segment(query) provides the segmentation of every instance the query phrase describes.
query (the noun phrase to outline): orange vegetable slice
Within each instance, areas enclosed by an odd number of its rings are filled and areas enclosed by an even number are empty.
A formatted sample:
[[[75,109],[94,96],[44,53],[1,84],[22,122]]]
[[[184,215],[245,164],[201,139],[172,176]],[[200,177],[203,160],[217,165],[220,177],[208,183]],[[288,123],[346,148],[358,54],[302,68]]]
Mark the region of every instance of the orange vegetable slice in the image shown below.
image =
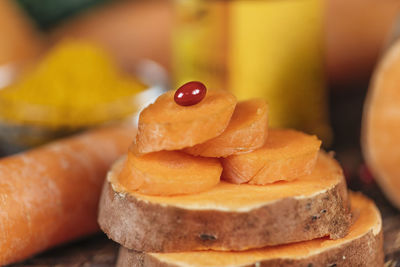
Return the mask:
[[[176,150],[202,143],[219,135],[225,130],[230,120],[236,105],[236,98],[230,93],[226,91],[213,90],[209,90],[206,96],[200,103],[190,106],[181,106],[174,102],[174,91],[170,91],[160,96],[157,100],[142,111],[139,118],[138,131],[136,139],[137,148],[139,153],[146,153],[164,150]]]
[[[208,157],[226,157],[233,154],[238,154],[252,151],[263,146],[266,140],[267,134],[267,126],[268,122],[267,105],[265,101],[260,99],[251,99],[253,100],[243,101],[238,103],[227,127],[223,133],[215,138],[212,139],[184,150],[186,152],[193,155]]]
[[[129,192],[136,191],[148,195],[162,195],[167,196],[171,195],[192,194],[208,190],[219,183],[222,171],[222,167],[218,159],[197,157],[178,151],[162,151],[139,155],[132,150],[136,149],[133,146],[128,154],[124,167],[118,179],[120,184]]]
[[[312,136],[295,130],[271,129],[269,131],[267,140],[264,146],[261,148],[249,153],[230,156],[222,160],[224,170],[221,178],[234,183],[243,183],[247,182],[254,184],[262,185],[271,183],[282,180],[289,181],[311,173],[314,168],[321,143],[316,136]]]
[[[102,185],[108,169],[113,162],[126,152],[126,148],[131,141],[136,129],[130,125],[117,125],[90,131],[71,137],[55,141],[47,145],[8,157],[0,159],[0,266],[7,266],[12,263],[18,262],[55,246],[98,232],[99,228],[97,221],[98,206]]]
[[[196,263],[195,267],[207,267],[211,266],[226,267],[259,266],[276,266],[285,267],[302,266],[306,267],[319,266],[329,267],[340,266],[369,266],[380,267],[384,266],[383,240],[382,221],[380,212],[373,202],[362,195],[358,193],[350,193],[352,207],[359,215],[350,229],[349,233],[345,237],[334,240],[327,238],[321,238],[300,242],[277,246],[269,246],[261,248],[238,251],[217,251],[213,250],[193,251],[186,250],[183,252],[158,253],[140,252],[121,247],[117,267],[134,266],[143,266],[142,263],[146,266],[168,267],[170,266],[179,267],[194,266],[191,264]],[[250,235],[247,238],[256,239],[259,237]],[[299,227],[299,231],[303,231],[303,227]],[[180,239],[177,244],[180,245]]]
[[[332,239],[342,238],[347,234],[351,221],[346,185],[341,166],[329,155],[320,151],[314,171],[310,174],[290,182],[280,182],[263,186],[244,184],[235,184],[222,181],[209,190],[195,194],[171,196],[151,196],[123,190],[117,181],[124,161],[119,161],[115,163],[108,174],[99,208],[99,222],[102,229],[112,239],[125,247],[138,251],[165,252],[176,252],[213,249],[213,250],[234,251],[296,242],[328,236]],[[120,207],[125,207],[122,211]]]
[[[398,40],[387,53],[386,53],[375,72],[368,92],[366,101],[364,105],[362,131],[362,145],[364,158],[376,181],[392,204],[400,210],[400,149],[399,145],[400,135],[400,46],[400,40]]]

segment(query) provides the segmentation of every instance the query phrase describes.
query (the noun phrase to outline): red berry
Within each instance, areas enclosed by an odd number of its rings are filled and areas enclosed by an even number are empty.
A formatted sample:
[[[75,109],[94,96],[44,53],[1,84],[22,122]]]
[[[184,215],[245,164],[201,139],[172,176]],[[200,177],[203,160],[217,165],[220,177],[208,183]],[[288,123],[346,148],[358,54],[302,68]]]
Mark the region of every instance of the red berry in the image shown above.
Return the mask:
[[[194,105],[202,101],[206,94],[207,89],[203,83],[195,81],[191,81],[183,85],[175,92],[174,99],[177,104],[183,106],[189,106]]]

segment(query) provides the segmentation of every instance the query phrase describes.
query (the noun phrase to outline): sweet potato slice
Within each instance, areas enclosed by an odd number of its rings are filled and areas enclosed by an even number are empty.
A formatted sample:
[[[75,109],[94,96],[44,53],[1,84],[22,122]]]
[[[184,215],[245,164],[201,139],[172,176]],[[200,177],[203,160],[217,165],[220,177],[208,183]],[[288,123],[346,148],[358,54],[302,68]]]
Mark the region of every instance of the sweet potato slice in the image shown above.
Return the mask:
[[[206,96],[200,103],[190,106],[181,106],[174,102],[174,91],[170,91],[160,96],[157,100],[142,111],[139,118],[138,131],[136,141],[139,153],[146,153],[164,150],[176,150],[202,143],[219,135],[225,130],[230,120],[236,105],[236,98],[230,93],[226,91],[209,90]]]
[[[362,145],[364,157],[368,166],[377,182],[390,201],[400,210],[400,145],[399,147],[400,134],[400,39],[386,54],[375,72],[369,89],[364,107],[362,130]]]
[[[300,177],[311,173],[315,165],[318,153],[321,143],[315,136],[312,136],[293,130],[270,129],[268,135],[267,142],[261,148],[249,153],[230,156],[221,160],[224,168],[222,178],[233,183],[243,183],[248,182],[251,184],[263,185],[283,180],[290,181]]]
[[[153,266],[164,267],[168,267],[172,266],[177,267],[192,266],[195,262],[197,267],[217,266],[222,267],[227,266],[231,267],[254,266],[279,266],[283,267],[306,266],[341,266],[345,267],[364,266],[383,266],[384,257],[383,250],[382,226],[380,213],[376,206],[369,200],[360,194],[351,194],[351,200],[353,208],[359,211],[360,215],[346,237],[335,240],[330,240],[325,238],[280,246],[269,247],[239,252],[228,251],[224,252],[218,251],[204,251],[172,253],[144,253],[132,251],[125,248],[121,247],[117,264],[117,267],[140,266],[148,267]]]
[[[223,133],[217,137],[200,144],[185,149],[184,151],[190,154],[208,157],[226,157],[230,155],[248,152],[252,151],[264,145],[267,137],[267,105],[265,101],[260,99],[251,99],[253,100],[243,101],[238,103],[227,127]]]
[[[137,155],[132,147],[129,153],[122,172],[119,176],[119,183],[123,186],[125,191],[136,191],[144,194],[153,195],[168,195],[191,194],[205,191],[215,186],[219,183],[222,170],[222,167],[218,159],[211,158],[195,157],[179,151],[162,151],[150,153],[142,155]]]
[[[321,152],[313,173],[289,183],[281,182],[263,186],[222,182],[209,190],[194,194],[171,196],[156,196],[144,195],[137,192],[125,192],[119,184],[117,178],[123,165],[122,161],[116,163],[109,173],[104,186],[99,208],[99,225],[110,238],[124,246],[139,251],[160,252],[184,251],[209,249],[222,250],[240,250],[301,241],[327,236],[334,238],[340,238],[347,234],[350,223],[349,205],[346,186],[340,165],[329,155]]]

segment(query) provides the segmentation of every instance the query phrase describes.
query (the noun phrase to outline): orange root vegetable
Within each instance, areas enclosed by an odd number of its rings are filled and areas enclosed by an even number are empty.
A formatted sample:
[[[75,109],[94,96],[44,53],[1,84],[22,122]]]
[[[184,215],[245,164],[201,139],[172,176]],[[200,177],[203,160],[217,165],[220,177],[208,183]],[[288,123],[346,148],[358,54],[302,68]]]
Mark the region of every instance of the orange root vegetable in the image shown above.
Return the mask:
[[[314,168],[321,143],[315,136],[311,136],[294,130],[290,130],[270,129],[268,135],[267,141],[263,147],[254,151],[249,153],[230,156],[222,160],[223,168],[222,178],[233,183],[243,183],[247,182],[254,184],[262,185],[271,183],[282,180],[289,181],[311,173]]]
[[[118,187],[118,180],[123,164],[122,160],[115,163],[108,174],[100,201],[98,222],[101,228],[111,239],[125,247],[136,251],[157,252],[175,252],[205,250],[233,251],[298,242],[328,236],[332,239],[342,238],[347,235],[351,220],[346,184],[341,167],[331,156],[321,152],[318,157],[315,169],[312,173],[289,183],[281,182],[263,186],[244,184],[235,184],[222,181],[209,190],[194,194],[171,196],[154,196],[141,194],[137,192],[123,192]]]
[[[150,153],[143,155],[138,155],[130,150],[122,172],[119,176],[118,181],[122,191],[129,192],[136,191],[148,195],[173,195],[192,194],[208,190],[219,183],[222,171],[222,167],[218,159],[210,158],[195,157],[179,151],[163,151]]]
[[[350,229],[349,234],[342,238],[334,240],[323,238],[289,244],[278,246],[270,246],[263,248],[240,251],[216,251],[212,250],[200,251],[189,251],[170,253],[156,253],[140,252],[126,249],[122,245],[116,267],[146,266],[169,267],[180,267],[193,266],[192,263],[196,263],[195,267],[206,267],[210,266],[229,267],[257,266],[270,267],[318,266],[329,267],[339,266],[344,267],[364,266],[383,267],[384,261],[382,222],[380,212],[373,202],[360,194],[351,193],[352,208],[360,214],[357,219]],[[249,235],[248,238],[256,238],[258,237]],[[298,228],[301,232],[302,227]]]
[[[268,123],[267,104],[262,99],[254,99],[246,101],[239,102],[236,107],[228,126],[222,134],[215,138],[205,142],[183,150],[189,154],[207,157],[225,157],[234,154],[249,152],[259,148],[263,146],[267,137]]]
[[[112,163],[125,152],[136,131],[132,126],[114,126],[87,132],[77,136],[54,142],[43,147],[9,157],[0,160],[0,266],[24,259],[51,247],[98,231],[97,218],[97,208],[102,186],[107,170]]]
[[[362,145],[364,157],[368,166],[377,182],[390,201],[400,210],[400,144],[399,146],[400,135],[400,41],[397,41],[391,49],[386,54],[374,74],[368,93],[364,108],[362,134]]]
[[[152,104],[143,110],[139,117],[138,132],[136,139],[137,147],[139,153],[146,153],[164,150],[176,150],[202,143],[219,135],[225,130],[230,120],[236,105],[236,98],[230,93],[225,91],[209,90],[205,98],[198,104],[191,106],[181,106],[175,103],[174,98],[174,91],[169,91],[161,96]]]

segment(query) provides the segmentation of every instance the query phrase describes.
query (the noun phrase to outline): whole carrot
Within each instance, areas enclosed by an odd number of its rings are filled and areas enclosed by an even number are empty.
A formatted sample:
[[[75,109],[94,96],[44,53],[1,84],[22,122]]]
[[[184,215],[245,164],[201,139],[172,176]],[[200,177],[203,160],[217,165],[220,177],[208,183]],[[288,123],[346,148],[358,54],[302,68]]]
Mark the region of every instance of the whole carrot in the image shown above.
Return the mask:
[[[97,218],[97,205],[105,175],[111,163],[126,151],[135,134],[136,129],[132,126],[114,126],[90,131],[77,136],[61,140],[36,149],[0,160],[0,266],[24,259],[55,245],[81,237],[98,231]]]

